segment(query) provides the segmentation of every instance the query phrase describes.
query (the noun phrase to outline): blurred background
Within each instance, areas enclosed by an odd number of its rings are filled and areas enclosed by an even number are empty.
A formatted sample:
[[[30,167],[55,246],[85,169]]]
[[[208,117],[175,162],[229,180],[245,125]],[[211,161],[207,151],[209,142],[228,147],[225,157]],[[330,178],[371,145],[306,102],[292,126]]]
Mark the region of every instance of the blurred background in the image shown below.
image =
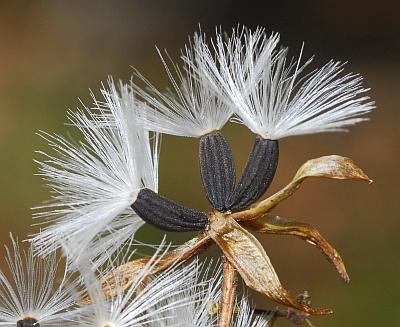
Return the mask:
[[[35,177],[34,150],[46,148],[46,144],[34,134],[39,130],[65,133],[65,111],[79,106],[78,98],[90,105],[89,88],[96,91],[109,74],[128,82],[134,65],[159,87],[167,86],[167,80],[154,47],[167,48],[173,58],[177,58],[180,49],[201,23],[202,31],[212,34],[216,25],[228,30],[240,23],[249,27],[264,26],[267,30],[281,32],[282,44],[289,45],[294,56],[305,41],[305,58],[315,54],[315,62],[320,65],[332,59],[350,62],[346,69],[362,74],[378,107],[370,116],[371,121],[356,126],[348,133],[323,134],[283,139],[280,145],[281,154],[279,168],[270,192],[276,191],[287,183],[300,165],[308,159],[330,154],[339,154],[353,158],[375,182],[370,184],[324,180],[310,180],[291,198],[274,210],[280,215],[311,223],[318,228],[344,257],[352,282],[347,286],[316,249],[299,240],[288,237],[266,236],[261,239],[284,285],[295,294],[308,289],[315,306],[327,306],[334,310],[333,316],[313,319],[314,326],[398,326],[400,322],[399,241],[399,163],[400,111],[398,107],[400,88],[400,14],[396,1],[277,1],[273,2],[229,1],[142,0],[134,1],[0,1],[0,194],[0,236],[2,242],[8,242],[9,231],[22,238],[33,232],[30,208],[45,201],[49,195],[39,178]],[[161,154],[160,181],[161,193],[188,206],[207,211],[208,206],[201,188],[197,162],[198,148],[197,140],[164,136]],[[246,128],[230,124],[224,130],[233,150],[239,174],[246,162],[254,137]],[[149,226],[139,232],[141,240],[158,242],[162,235]],[[261,308],[274,307],[271,303],[254,295],[255,305]],[[193,235],[171,235],[167,239],[183,242]],[[278,321],[277,326],[290,326],[286,321]]]

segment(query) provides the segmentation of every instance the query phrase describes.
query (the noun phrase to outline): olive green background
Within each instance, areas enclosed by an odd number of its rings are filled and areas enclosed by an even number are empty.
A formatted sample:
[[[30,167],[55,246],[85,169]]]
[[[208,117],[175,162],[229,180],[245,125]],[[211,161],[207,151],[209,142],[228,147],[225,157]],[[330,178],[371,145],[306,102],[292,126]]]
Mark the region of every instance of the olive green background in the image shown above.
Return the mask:
[[[351,157],[374,179],[374,184],[311,179],[291,198],[274,210],[281,215],[312,223],[335,245],[347,264],[352,283],[346,285],[317,250],[301,241],[287,237],[266,236],[261,239],[284,285],[294,293],[309,289],[315,306],[329,306],[336,312],[330,317],[312,319],[315,326],[396,326],[400,323],[399,308],[399,186],[399,103],[400,17],[394,1],[282,1],[257,3],[246,1],[144,1],[0,1],[0,196],[1,242],[8,242],[9,231],[22,239],[37,229],[29,227],[32,222],[30,208],[45,201],[49,195],[39,178],[35,177],[34,150],[46,148],[46,144],[34,134],[39,130],[63,133],[68,129],[64,126],[66,109],[79,106],[78,97],[90,105],[89,88],[96,91],[109,74],[127,81],[134,66],[161,87],[166,85],[165,75],[155,51],[155,46],[168,49],[172,57],[176,58],[187,39],[200,25],[210,35],[217,24],[228,30],[239,22],[251,28],[260,25],[282,34],[282,44],[289,45],[296,56],[304,40],[306,57],[315,54],[315,62],[320,65],[331,59],[349,61],[347,69],[362,74],[378,107],[370,116],[371,120],[352,128],[350,133],[321,134],[284,139],[280,143],[281,156],[278,171],[270,192],[277,190],[288,182],[298,167],[306,160],[328,154],[338,154]],[[209,209],[200,185],[197,158],[197,140],[165,136],[163,140],[160,169],[160,193],[191,207],[204,210]],[[238,172],[244,167],[254,137],[245,127],[231,124],[223,130],[233,149]],[[138,234],[142,240],[157,242],[163,235],[148,226]],[[169,234],[168,239],[182,242],[192,236]],[[272,307],[271,303],[255,296],[257,307]],[[287,322],[279,321],[276,326],[287,326]]]

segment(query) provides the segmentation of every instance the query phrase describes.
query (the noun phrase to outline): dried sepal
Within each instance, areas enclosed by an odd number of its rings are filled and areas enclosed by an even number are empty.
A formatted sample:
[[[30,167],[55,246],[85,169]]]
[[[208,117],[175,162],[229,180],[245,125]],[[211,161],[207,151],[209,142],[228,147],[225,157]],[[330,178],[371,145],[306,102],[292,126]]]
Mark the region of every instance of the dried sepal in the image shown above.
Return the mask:
[[[291,196],[300,186],[305,179],[311,177],[320,177],[343,180],[353,180],[366,181],[372,184],[372,181],[351,159],[336,155],[331,155],[313,159],[308,161],[300,167],[292,181],[285,187],[270,197],[260,202],[250,209],[232,214],[231,217],[236,220],[249,220],[254,219],[268,212],[269,211],[281,202]]]
[[[296,236],[317,247],[335,267],[339,274],[348,283],[350,280],[343,261],[339,254],[314,227],[308,224],[290,220],[282,217],[269,214],[267,214],[262,217],[254,220],[243,222],[244,226],[256,232],[261,233]]]
[[[313,315],[323,315],[332,313],[330,309],[314,309],[299,303],[295,299],[291,297],[288,291],[284,289],[265,251],[262,246],[254,236],[243,228],[231,218],[216,213],[212,218],[209,231],[209,234],[221,249],[226,257],[239,273],[247,286],[260,293],[277,302],[285,305]]]
[[[350,180],[361,180],[366,181],[371,183],[372,181],[350,158],[344,157],[337,155],[331,155],[309,160],[303,164],[297,172],[293,180],[298,182],[308,177],[323,177],[335,179]]]
[[[101,285],[105,299],[109,299],[121,292],[129,288],[135,280],[141,273],[143,269],[148,268],[148,264],[150,260],[154,261],[151,271],[149,271],[148,276],[155,274],[169,267],[174,264],[188,260],[210,244],[210,237],[204,234],[201,234],[170,252],[158,258],[146,257],[134,260],[121,265],[106,275],[101,281]],[[90,296],[87,294],[80,299],[80,304],[90,304]]]

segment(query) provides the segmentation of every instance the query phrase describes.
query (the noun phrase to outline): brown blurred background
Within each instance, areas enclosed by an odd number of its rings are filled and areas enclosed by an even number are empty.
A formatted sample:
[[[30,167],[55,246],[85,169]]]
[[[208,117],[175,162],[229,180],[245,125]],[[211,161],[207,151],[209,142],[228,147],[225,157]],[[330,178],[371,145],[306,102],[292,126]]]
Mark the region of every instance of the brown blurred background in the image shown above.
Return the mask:
[[[167,48],[173,57],[177,57],[178,50],[201,23],[202,30],[212,34],[216,24],[228,29],[240,23],[250,27],[262,26],[281,33],[283,44],[289,45],[296,55],[304,40],[306,57],[315,54],[317,65],[332,59],[349,61],[348,69],[362,74],[378,107],[370,116],[372,120],[351,129],[351,133],[327,134],[289,138],[281,141],[281,154],[278,172],[270,192],[275,191],[287,183],[299,166],[308,159],[329,154],[338,154],[351,157],[376,181],[371,186],[361,183],[315,180],[306,182],[299,192],[276,209],[277,214],[312,223],[335,245],[345,259],[352,282],[347,286],[316,249],[296,239],[272,236],[261,238],[284,285],[294,293],[307,289],[313,297],[314,305],[332,307],[335,313],[331,317],[314,319],[315,326],[398,326],[400,322],[399,237],[398,173],[400,161],[399,147],[400,39],[400,14],[395,1],[278,1],[261,4],[244,1],[215,1],[143,0],[139,1],[13,1],[0,3],[0,145],[1,240],[6,242],[10,231],[22,238],[35,229],[28,228],[32,222],[30,208],[47,199],[48,193],[41,185],[41,180],[35,176],[34,151],[47,147],[34,133],[40,129],[64,133],[65,109],[78,107],[78,97],[90,105],[89,89],[98,90],[100,81],[104,81],[109,74],[127,81],[132,71],[130,66],[135,66],[159,86],[166,86],[166,79],[154,47]],[[204,210],[208,208],[199,181],[196,140],[164,136],[161,156],[160,187],[162,193],[189,206]],[[245,164],[254,136],[244,127],[229,125],[224,131],[233,149],[239,173]],[[147,226],[140,233],[140,238],[158,241],[162,236]],[[169,235],[169,239],[188,240],[191,235]],[[257,307],[266,307],[272,304],[257,298]],[[289,326],[285,321],[279,321],[276,326]]]

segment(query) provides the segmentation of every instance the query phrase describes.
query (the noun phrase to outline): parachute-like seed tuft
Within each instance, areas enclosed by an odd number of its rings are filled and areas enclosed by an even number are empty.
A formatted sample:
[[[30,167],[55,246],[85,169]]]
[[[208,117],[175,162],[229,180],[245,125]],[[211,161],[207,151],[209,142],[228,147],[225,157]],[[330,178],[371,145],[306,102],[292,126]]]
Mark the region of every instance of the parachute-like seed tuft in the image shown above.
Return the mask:
[[[272,310],[271,313],[266,313],[259,315],[255,315],[255,310],[251,308],[248,301],[246,297],[243,297],[240,301],[238,305],[238,313],[234,320],[233,325],[235,327],[264,327],[269,326],[268,323],[272,318],[274,314]]]
[[[97,101],[94,97],[94,109],[85,108],[74,112],[69,110],[68,117],[71,125],[77,128],[81,135],[81,140],[76,143],[56,134],[42,132],[38,134],[48,141],[53,153],[49,154],[42,151],[37,152],[45,158],[38,162],[40,174],[52,192],[52,201],[36,209],[35,217],[40,219],[45,223],[52,223],[45,226],[40,233],[33,237],[33,241],[40,254],[50,253],[60,246],[60,238],[73,237],[76,242],[75,246],[82,250],[89,247],[98,250],[98,254],[106,250],[113,252],[144,223],[129,207],[135,200],[140,189],[145,187],[157,191],[158,179],[158,166],[159,138],[157,132],[152,139],[149,133],[137,124],[137,101],[126,85],[120,84],[118,89],[110,78],[107,88],[102,88],[103,102]]]
[[[190,282],[191,287],[185,292],[170,300],[169,301],[178,301],[180,298],[188,302],[179,307],[172,306],[169,310],[163,313],[164,318],[150,325],[150,327],[163,327],[176,326],[199,327],[208,327],[215,326],[218,320],[218,315],[212,312],[212,307],[214,303],[219,303],[222,280],[221,265],[218,264],[215,268],[212,268],[212,261],[201,264],[197,262],[196,269],[196,273]],[[161,303],[161,305],[169,305],[168,301],[166,303]]]
[[[79,326],[93,326],[98,327],[111,326],[116,327],[147,326],[169,320],[173,318],[165,313],[178,309],[182,306],[190,305],[194,299],[183,296],[192,292],[192,288],[196,288],[198,284],[193,284],[193,280],[198,273],[198,264],[197,259],[187,265],[176,265],[169,268],[165,271],[154,276],[149,276],[155,265],[159,263],[166,251],[163,243],[145,267],[140,271],[128,289],[123,292],[122,281],[115,275],[115,284],[109,285],[101,282],[102,278],[111,270],[132,259],[133,252],[129,254],[121,252],[122,256],[116,259],[109,258],[106,272],[95,271],[90,260],[91,255],[87,255],[80,253],[77,257],[75,248],[69,246],[74,242],[71,238],[69,243],[63,244],[65,253],[71,258],[72,264],[81,274],[85,288],[89,295],[92,303],[88,305],[83,305],[80,309],[82,313],[79,319]],[[121,291],[114,297],[108,300],[103,299],[103,292],[107,291],[107,287],[120,287]]]
[[[61,271],[58,267],[56,255],[52,254],[45,258],[35,256],[32,246],[26,251],[20,249],[18,242],[11,235],[12,249],[5,246],[6,253],[5,260],[9,268],[11,278],[6,277],[6,273],[0,272],[0,326],[17,326],[18,321],[35,321],[42,326],[51,326],[66,325],[75,320],[79,311],[72,310],[75,302],[79,295],[77,288],[77,284],[68,274],[66,268],[63,274],[63,278],[59,284],[56,283],[57,273]]]
[[[136,71],[136,75],[146,84],[147,89],[145,90],[133,83],[131,85],[136,94],[146,103],[140,107],[144,114],[140,116],[140,121],[143,126],[149,130],[178,136],[195,137],[200,137],[213,131],[221,129],[230,118],[232,114],[231,108],[227,106],[213,89],[202,75],[197,74],[196,59],[194,55],[194,45],[201,41],[201,36],[195,36],[194,40],[189,40],[189,43],[182,52],[182,57],[184,62],[181,68],[171,60],[170,67],[158,49],[157,49],[171,84],[171,88],[166,89],[165,92],[161,92],[142,75]]]
[[[344,63],[332,61],[308,74],[303,74],[306,67],[311,63],[312,58],[301,65],[302,50],[298,60],[287,60],[288,48],[278,49],[279,34],[272,34],[269,38],[262,29],[258,28],[253,32],[243,28],[236,28],[230,37],[224,37],[221,32],[217,32],[216,40],[212,43],[216,53],[215,57],[204,42],[198,42],[195,50],[197,57],[198,74],[204,77],[226,102],[232,105],[236,116],[235,121],[242,123],[255,133],[260,135],[264,138],[274,140],[290,136],[323,132],[344,131],[346,127],[365,120],[362,116],[368,113],[374,108],[374,104],[368,96],[364,95],[367,89],[362,86],[362,77],[353,73],[343,74]]]
[[[212,327],[217,325],[219,318],[222,277],[222,265],[218,263],[213,267],[212,262],[205,262],[197,267],[197,272],[190,284],[194,286],[178,296],[188,300],[188,303],[179,307],[171,307],[171,309],[163,313],[163,318],[158,321],[151,324],[150,327],[167,327],[174,326],[197,327]],[[237,327],[265,327],[273,315],[273,312],[259,315],[255,315],[255,310],[251,308],[246,296],[243,296],[237,304],[233,314],[232,326]],[[168,301],[175,301],[179,298],[173,298],[160,305],[168,305]]]

